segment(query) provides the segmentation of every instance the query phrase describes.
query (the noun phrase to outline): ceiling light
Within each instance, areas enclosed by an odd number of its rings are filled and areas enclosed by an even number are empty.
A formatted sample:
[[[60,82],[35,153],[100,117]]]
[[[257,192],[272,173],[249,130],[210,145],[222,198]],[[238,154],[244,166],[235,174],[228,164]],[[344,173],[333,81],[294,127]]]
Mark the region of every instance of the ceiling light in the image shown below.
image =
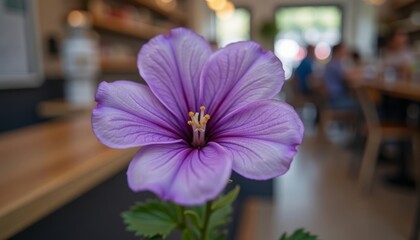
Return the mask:
[[[226,3],[222,9],[216,12],[217,17],[223,20],[227,20],[228,19],[234,14],[235,8],[234,4],[231,2],[226,2]]]
[[[212,1],[208,1],[207,3],[210,9],[215,10],[213,11],[218,11],[223,9],[225,6],[227,2],[227,0],[210,0]]]
[[[75,11],[71,11],[67,18],[68,24],[72,27],[79,27],[84,26],[87,22],[87,17],[83,12],[74,10]]]
[[[178,3],[174,0],[155,0],[156,3],[162,7],[167,10],[171,10],[175,8],[177,4]]]
[[[364,1],[370,4],[379,6],[380,5],[384,4],[386,1],[387,0],[366,0]]]

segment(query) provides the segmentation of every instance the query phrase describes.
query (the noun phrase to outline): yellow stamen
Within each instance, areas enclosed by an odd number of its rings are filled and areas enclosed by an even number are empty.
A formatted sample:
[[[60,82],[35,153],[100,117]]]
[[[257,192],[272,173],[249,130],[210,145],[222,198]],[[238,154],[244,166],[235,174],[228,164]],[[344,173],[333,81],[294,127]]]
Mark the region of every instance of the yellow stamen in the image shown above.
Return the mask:
[[[203,146],[206,144],[205,133],[206,129],[206,125],[209,119],[210,119],[210,115],[204,112],[206,108],[203,106],[200,107],[200,112],[189,112],[188,114],[191,119],[192,120],[187,121],[188,125],[192,126],[193,134],[193,138],[192,145],[198,147]]]
[[[199,119],[198,121],[199,114],[198,113],[194,113],[196,114],[192,117],[191,118],[194,123],[199,127],[200,126]]]

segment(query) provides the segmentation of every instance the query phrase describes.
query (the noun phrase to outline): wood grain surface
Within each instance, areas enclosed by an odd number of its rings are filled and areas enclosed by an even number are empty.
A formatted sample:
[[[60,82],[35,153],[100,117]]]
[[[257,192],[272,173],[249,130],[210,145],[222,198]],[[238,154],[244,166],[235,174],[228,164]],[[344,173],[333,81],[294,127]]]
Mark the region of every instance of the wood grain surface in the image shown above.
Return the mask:
[[[98,141],[91,130],[90,116],[86,114],[47,123],[10,132],[0,135],[0,239],[6,239],[21,230],[58,208],[69,202],[126,167],[137,149],[121,150],[115,150],[107,148]]]
[[[354,87],[368,87],[382,92],[390,95],[407,99],[418,101],[420,101],[420,82],[414,81],[402,81],[388,82],[381,80],[370,80],[372,81],[364,80],[355,80],[350,83]]]

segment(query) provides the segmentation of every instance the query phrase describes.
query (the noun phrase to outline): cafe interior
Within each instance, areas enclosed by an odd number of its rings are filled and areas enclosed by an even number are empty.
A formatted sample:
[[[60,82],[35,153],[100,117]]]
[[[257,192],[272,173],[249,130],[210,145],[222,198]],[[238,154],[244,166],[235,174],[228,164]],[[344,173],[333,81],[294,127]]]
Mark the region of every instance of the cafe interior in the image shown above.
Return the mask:
[[[211,45],[213,51],[239,41],[254,41],[267,51],[272,51],[281,62],[284,70],[284,85],[274,98],[292,105],[305,127],[303,141],[299,146],[288,171],[281,176],[262,181],[250,180],[232,171],[231,181],[241,187],[228,228],[227,240],[264,240],[279,239],[282,234],[302,228],[324,240],[419,240],[420,233],[420,0],[73,0],[1,0],[0,5],[0,239],[141,239],[126,229],[120,215],[134,203],[157,197],[154,193],[146,191],[135,192],[128,187],[126,174],[129,163],[139,148],[113,149],[101,143],[92,131],[91,114],[95,105],[95,93],[100,82],[124,80],[146,84],[138,69],[137,59],[139,51],[148,41],[177,27],[189,28],[204,37]],[[168,239],[180,239],[176,234]]]

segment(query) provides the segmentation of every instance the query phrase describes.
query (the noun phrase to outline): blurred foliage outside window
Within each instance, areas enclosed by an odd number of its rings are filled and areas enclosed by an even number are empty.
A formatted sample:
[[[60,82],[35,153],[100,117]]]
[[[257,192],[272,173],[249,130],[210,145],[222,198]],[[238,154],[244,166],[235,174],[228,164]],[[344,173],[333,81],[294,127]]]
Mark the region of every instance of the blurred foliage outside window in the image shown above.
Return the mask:
[[[286,79],[290,78],[292,74],[293,68],[297,66],[306,55],[306,46],[311,45],[315,46],[315,51],[316,57],[320,60],[326,60],[329,58],[332,46],[340,42],[342,37],[342,10],[337,6],[298,6],[294,7],[282,7],[277,10],[275,16],[275,23],[278,30],[275,41],[275,54],[282,60],[285,71]]]

